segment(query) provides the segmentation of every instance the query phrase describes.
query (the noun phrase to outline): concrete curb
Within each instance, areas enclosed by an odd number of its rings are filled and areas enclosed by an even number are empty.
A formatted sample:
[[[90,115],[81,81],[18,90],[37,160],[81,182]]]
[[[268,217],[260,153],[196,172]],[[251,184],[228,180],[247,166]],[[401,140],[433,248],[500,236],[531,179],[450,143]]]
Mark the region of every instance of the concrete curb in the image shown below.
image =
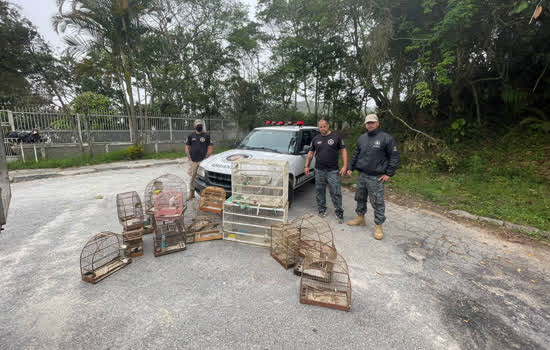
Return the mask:
[[[10,183],[14,183],[42,179],[66,176],[70,176],[86,174],[116,170],[138,169],[150,167],[154,166],[158,166],[176,164],[183,164],[184,162],[176,160],[171,160],[169,161],[157,162],[153,163],[143,164],[133,164],[125,166],[102,167],[100,168],[89,168],[85,169],[69,170],[39,174],[26,175],[10,176]]]
[[[497,226],[503,226],[507,228],[526,233],[536,233],[550,240],[550,232],[541,230],[534,227],[527,226],[523,225],[514,224],[506,221],[500,220],[474,215],[464,211],[460,210],[453,210],[448,213],[461,217],[469,219],[479,221],[485,222]]]

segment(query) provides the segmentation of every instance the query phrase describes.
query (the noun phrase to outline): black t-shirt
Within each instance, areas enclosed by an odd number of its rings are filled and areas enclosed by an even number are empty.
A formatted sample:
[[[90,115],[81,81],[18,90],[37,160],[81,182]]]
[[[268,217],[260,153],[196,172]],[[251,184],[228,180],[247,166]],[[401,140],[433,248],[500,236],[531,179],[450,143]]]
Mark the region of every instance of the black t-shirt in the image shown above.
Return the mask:
[[[211,143],[210,136],[206,133],[202,133],[198,134],[195,132],[188,136],[186,144],[190,146],[190,151],[189,151],[192,162],[199,162],[205,159],[207,153],[208,147]]]
[[[325,136],[318,134],[313,138],[310,150],[317,153],[315,157],[316,161],[315,168],[322,170],[338,170],[339,151],[345,147],[343,140],[340,136],[331,132],[331,133]]]

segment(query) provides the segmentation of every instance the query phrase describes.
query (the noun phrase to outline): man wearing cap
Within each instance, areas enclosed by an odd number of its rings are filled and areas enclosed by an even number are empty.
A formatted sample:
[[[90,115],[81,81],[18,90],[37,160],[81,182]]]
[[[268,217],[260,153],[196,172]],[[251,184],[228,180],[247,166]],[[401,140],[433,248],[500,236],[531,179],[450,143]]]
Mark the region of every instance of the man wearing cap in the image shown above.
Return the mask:
[[[365,124],[367,132],[361,135],[357,142],[355,151],[351,161],[351,166],[347,173],[350,177],[353,170],[358,170],[359,174],[356,188],[355,199],[357,203],[356,212],[358,216],[354,219],[348,222],[348,225],[353,226],[365,225],[365,215],[367,211],[367,196],[374,210],[374,215],[375,229],[374,238],[380,241],[383,237],[382,225],[386,219],[385,214],[384,189],[385,182],[394,175],[399,164],[399,153],[397,149],[396,143],[393,137],[379,129],[379,124],[378,117],[374,114],[368,114],[365,119]]]
[[[189,199],[194,198],[195,191],[194,190],[194,182],[200,162],[211,155],[213,151],[213,146],[209,135],[203,131],[204,122],[200,119],[194,121],[195,132],[189,135],[186,142],[185,151],[191,162],[188,172],[190,179],[190,188]]]
[[[326,204],[326,188],[328,184],[331,199],[335,210],[335,214],[339,223],[344,223],[340,177],[346,175],[348,157],[343,140],[339,135],[332,133],[326,120],[320,120],[318,123],[320,134],[315,136],[312,140],[311,146],[306,159],[305,166],[305,174],[309,176],[309,164],[315,153],[315,178],[316,200],[320,217],[325,217],[327,209]],[[339,153],[341,153],[343,160],[343,167],[339,172],[338,165]]]

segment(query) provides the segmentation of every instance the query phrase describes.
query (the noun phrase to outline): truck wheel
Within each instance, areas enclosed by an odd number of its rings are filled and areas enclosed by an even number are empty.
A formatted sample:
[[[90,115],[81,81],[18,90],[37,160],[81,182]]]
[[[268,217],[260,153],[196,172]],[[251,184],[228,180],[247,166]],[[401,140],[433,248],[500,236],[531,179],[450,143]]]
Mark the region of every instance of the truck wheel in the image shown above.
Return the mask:
[[[293,200],[294,200],[294,192],[292,182],[292,178],[289,178],[288,194],[288,198],[289,206],[288,204],[289,209],[291,208]]]

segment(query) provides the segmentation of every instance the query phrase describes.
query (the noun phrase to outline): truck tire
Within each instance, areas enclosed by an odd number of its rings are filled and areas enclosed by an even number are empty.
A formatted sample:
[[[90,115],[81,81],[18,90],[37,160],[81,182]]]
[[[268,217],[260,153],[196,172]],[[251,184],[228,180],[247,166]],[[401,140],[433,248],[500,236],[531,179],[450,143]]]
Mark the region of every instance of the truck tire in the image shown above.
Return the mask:
[[[291,177],[289,178],[288,193],[288,208],[290,209],[292,205],[293,199],[294,201],[294,195],[293,184],[293,178]]]

